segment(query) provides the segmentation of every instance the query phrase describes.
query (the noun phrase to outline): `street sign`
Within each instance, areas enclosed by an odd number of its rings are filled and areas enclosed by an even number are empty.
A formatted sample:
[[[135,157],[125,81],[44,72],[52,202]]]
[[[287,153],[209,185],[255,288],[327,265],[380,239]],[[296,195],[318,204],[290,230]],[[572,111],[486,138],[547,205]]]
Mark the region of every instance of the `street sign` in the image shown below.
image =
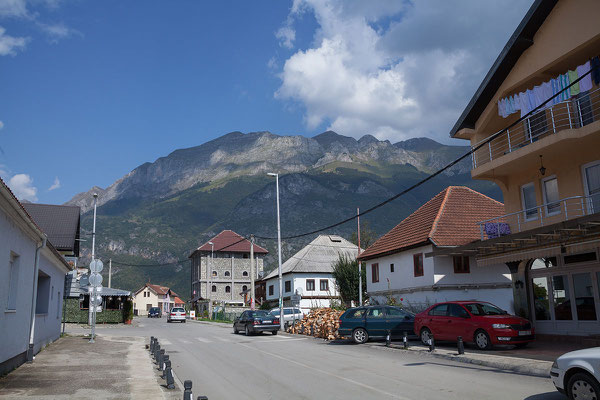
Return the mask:
[[[101,305],[102,301],[102,300],[101,296],[95,296],[97,297],[90,296],[90,300],[91,304],[97,306]]]
[[[90,271],[93,273],[98,273],[102,271],[103,269],[103,265],[102,261],[98,259],[94,259],[90,264]]]
[[[89,277],[89,282],[91,286],[97,286],[95,287],[101,286],[102,282],[103,279],[101,275],[97,273],[92,273]]]

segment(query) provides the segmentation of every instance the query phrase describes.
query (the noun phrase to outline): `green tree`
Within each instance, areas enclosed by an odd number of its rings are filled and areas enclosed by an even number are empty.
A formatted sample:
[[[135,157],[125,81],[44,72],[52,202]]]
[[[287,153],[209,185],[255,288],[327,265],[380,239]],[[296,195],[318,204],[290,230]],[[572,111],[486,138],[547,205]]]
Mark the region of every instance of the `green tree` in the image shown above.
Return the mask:
[[[337,261],[333,265],[333,274],[332,274],[336,281],[336,285],[342,299],[346,306],[350,306],[352,301],[358,304],[359,297],[359,293],[358,289],[359,285],[359,279],[358,262],[357,260],[344,255],[340,255]],[[363,300],[366,296],[366,271],[364,267],[362,269],[362,284]]]

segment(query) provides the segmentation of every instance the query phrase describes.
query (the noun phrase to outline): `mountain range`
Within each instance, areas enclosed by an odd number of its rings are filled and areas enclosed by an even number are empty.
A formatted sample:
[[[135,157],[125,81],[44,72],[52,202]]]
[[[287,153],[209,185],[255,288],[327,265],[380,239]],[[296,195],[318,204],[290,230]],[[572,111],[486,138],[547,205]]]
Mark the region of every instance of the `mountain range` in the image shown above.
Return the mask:
[[[94,187],[73,197],[67,204],[80,206],[82,210],[82,233],[90,235],[93,193],[98,193],[97,253],[104,260],[113,259],[113,287],[134,290],[149,281],[172,287],[183,299],[189,296],[189,264],[186,260],[191,251],[224,229],[231,229],[241,234],[267,238],[276,238],[275,181],[267,173],[279,173],[282,237],[291,236],[319,229],[356,214],[357,207],[365,210],[410,186],[469,151],[467,146],[448,146],[427,138],[417,138],[392,144],[369,135],[356,139],[328,131],[314,137],[276,135],[269,132],[232,132],[198,146],[174,151],[169,155],[141,165],[105,189]],[[416,189],[361,218],[378,236],[384,233],[448,185],[466,185],[501,201],[500,189],[488,182],[470,180],[470,160],[466,158],[442,174]],[[283,241],[283,260],[312,240],[315,234]],[[259,238],[257,242],[271,251],[265,262],[267,271],[276,267],[276,240]],[[355,220],[325,232],[349,237],[356,229]],[[90,255],[89,242],[83,242],[83,263]],[[135,268],[127,265],[148,265]]]

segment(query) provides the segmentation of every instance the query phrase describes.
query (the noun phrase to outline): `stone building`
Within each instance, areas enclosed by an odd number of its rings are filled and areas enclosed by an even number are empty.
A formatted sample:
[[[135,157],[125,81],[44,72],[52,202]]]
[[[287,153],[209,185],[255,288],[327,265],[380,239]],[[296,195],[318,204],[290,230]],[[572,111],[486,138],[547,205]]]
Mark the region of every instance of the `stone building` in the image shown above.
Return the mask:
[[[250,288],[251,284],[250,241],[230,230],[224,230],[210,240],[194,250],[190,256],[191,262],[191,300],[194,306],[200,301],[209,299],[215,301],[225,302],[229,304],[244,304],[243,292]],[[255,279],[259,279],[262,274],[264,257],[269,251],[255,244],[254,248],[255,264]]]

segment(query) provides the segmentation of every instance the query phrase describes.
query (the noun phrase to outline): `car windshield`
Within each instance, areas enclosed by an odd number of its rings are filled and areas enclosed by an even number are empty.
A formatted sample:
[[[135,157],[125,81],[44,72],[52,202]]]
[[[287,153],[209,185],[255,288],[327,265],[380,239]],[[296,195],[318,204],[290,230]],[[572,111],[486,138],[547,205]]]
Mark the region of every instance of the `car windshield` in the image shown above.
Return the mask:
[[[175,312],[184,312],[186,311],[182,308],[173,308],[172,311]]]
[[[505,311],[491,304],[487,303],[471,303],[464,305],[471,314],[476,316],[497,315],[503,315],[507,313]]]
[[[150,311],[153,312],[158,312],[159,310],[159,308],[151,308]]]

